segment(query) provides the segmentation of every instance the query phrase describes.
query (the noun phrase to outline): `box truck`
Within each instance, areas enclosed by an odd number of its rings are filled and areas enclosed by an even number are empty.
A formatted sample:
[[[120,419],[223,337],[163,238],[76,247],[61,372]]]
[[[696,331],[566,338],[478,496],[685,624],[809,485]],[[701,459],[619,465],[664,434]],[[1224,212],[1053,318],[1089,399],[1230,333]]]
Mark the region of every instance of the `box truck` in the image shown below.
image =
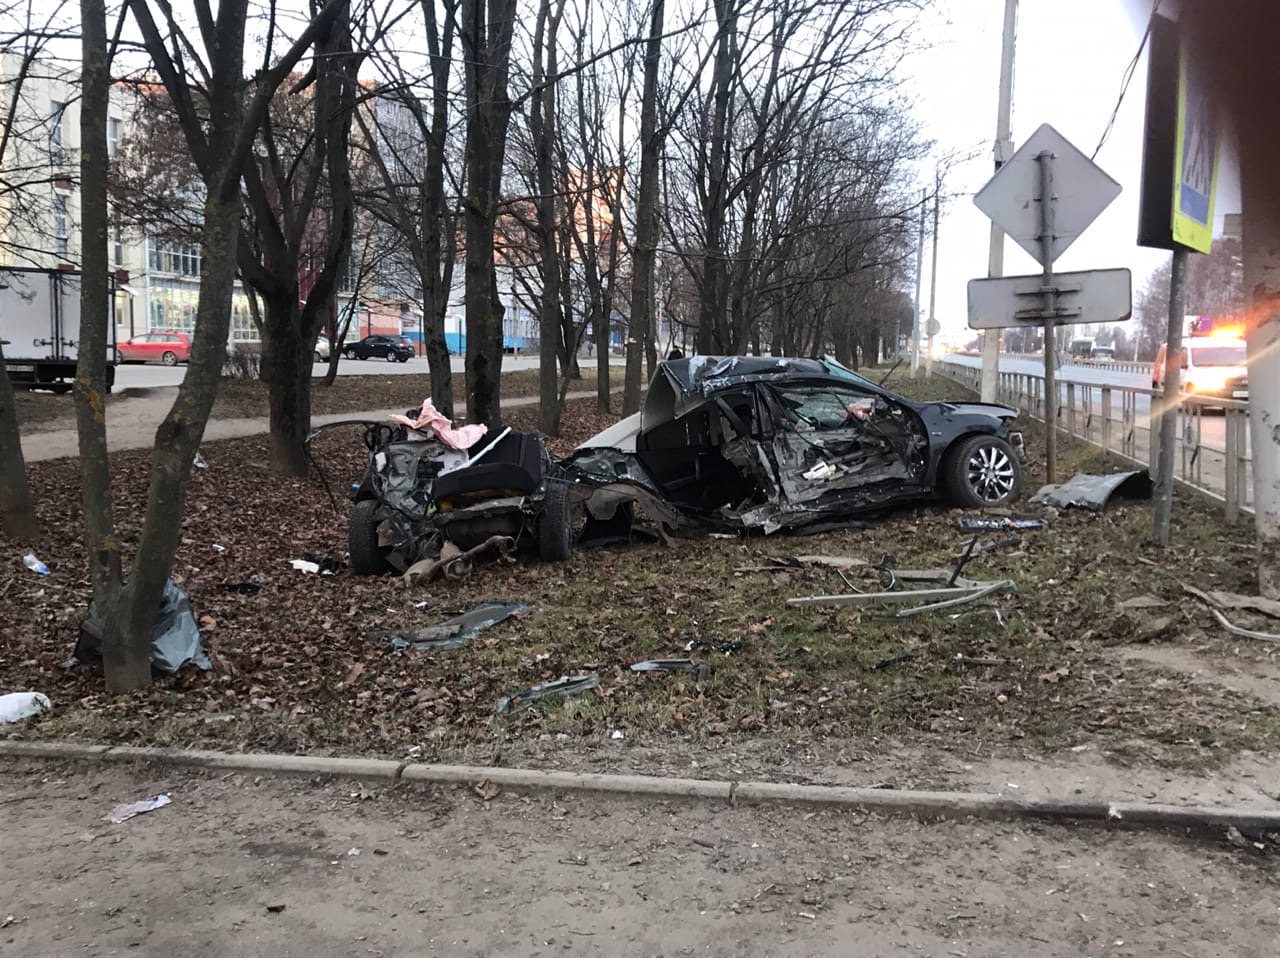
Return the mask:
[[[80,333],[80,275],[77,271],[33,269],[9,267],[0,269],[0,335],[8,374],[15,387],[51,389],[56,392],[65,392],[71,389],[75,377]],[[109,392],[115,380],[115,342],[114,299],[113,295],[108,301],[106,357],[106,382]]]

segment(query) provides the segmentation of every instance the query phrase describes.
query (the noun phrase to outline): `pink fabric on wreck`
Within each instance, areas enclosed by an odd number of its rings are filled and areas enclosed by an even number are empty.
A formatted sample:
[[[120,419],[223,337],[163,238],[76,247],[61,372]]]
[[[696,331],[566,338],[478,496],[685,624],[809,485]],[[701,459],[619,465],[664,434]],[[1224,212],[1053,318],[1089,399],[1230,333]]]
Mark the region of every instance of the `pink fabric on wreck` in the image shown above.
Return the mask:
[[[431,400],[427,399],[423,402],[420,414],[416,420],[412,420],[402,415],[391,416],[391,422],[419,431],[431,430],[443,444],[455,450],[465,450],[475,445],[486,434],[486,426],[472,424],[454,428],[449,418],[438,411]]]

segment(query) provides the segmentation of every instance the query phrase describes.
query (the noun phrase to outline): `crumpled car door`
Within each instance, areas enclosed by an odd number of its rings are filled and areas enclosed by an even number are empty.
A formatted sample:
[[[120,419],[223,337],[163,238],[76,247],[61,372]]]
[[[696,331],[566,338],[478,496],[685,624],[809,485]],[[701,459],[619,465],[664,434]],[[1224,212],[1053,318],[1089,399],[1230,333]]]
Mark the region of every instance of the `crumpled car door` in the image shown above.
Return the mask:
[[[785,498],[796,504],[828,499],[837,513],[899,496],[911,486],[922,482],[927,466],[928,432],[915,410],[877,395],[848,388],[815,383],[768,387],[765,392],[772,411],[774,426],[771,448]]]

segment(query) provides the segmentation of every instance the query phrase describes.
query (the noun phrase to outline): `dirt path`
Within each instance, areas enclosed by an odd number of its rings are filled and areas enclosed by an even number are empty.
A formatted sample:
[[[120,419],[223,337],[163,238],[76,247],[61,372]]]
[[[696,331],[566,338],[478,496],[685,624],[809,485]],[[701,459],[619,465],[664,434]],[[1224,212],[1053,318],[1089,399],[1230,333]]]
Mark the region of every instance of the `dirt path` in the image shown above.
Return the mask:
[[[154,442],[156,429],[171,407],[177,388],[163,388],[148,391],[148,395],[122,399],[108,406],[108,447],[112,451],[151,447]],[[59,428],[22,434],[23,453],[27,462],[78,456],[78,436],[75,428]],[[268,432],[268,420],[264,417],[211,419],[205,432],[205,439],[210,441],[263,434]],[[314,426],[346,419],[361,418],[380,419],[406,410],[399,408],[312,416]],[[538,405],[538,397],[507,398],[503,403],[503,409]],[[596,393],[592,391],[567,393],[566,401],[594,398]]]
[[[924,824],[830,812],[501,795],[488,804],[467,790],[440,791],[180,773],[157,769],[100,769],[0,762],[0,815],[6,851],[0,887],[0,946],[6,953],[40,955],[314,956],[319,955],[661,955],[880,956],[1273,955],[1280,928],[1273,861],[1219,846],[1154,834],[982,823]],[[159,792],[170,794],[174,804],[119,826],[102,820],[115,805]]]

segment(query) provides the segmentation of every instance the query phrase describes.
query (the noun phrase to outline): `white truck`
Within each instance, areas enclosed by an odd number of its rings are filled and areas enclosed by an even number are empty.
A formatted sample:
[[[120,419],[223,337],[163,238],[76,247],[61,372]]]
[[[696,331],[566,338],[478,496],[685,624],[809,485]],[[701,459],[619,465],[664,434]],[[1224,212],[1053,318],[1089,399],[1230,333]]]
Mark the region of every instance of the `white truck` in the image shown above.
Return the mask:
[[[15,387],[36,388],[65,392],[71,389],[75,377],[80,329],[80,273],[75,271],[7,267],[0,270],[0,335],[7,372]],[[115,324],[113,315],[107,315],[106,382],[109,391],[115,383]]]

